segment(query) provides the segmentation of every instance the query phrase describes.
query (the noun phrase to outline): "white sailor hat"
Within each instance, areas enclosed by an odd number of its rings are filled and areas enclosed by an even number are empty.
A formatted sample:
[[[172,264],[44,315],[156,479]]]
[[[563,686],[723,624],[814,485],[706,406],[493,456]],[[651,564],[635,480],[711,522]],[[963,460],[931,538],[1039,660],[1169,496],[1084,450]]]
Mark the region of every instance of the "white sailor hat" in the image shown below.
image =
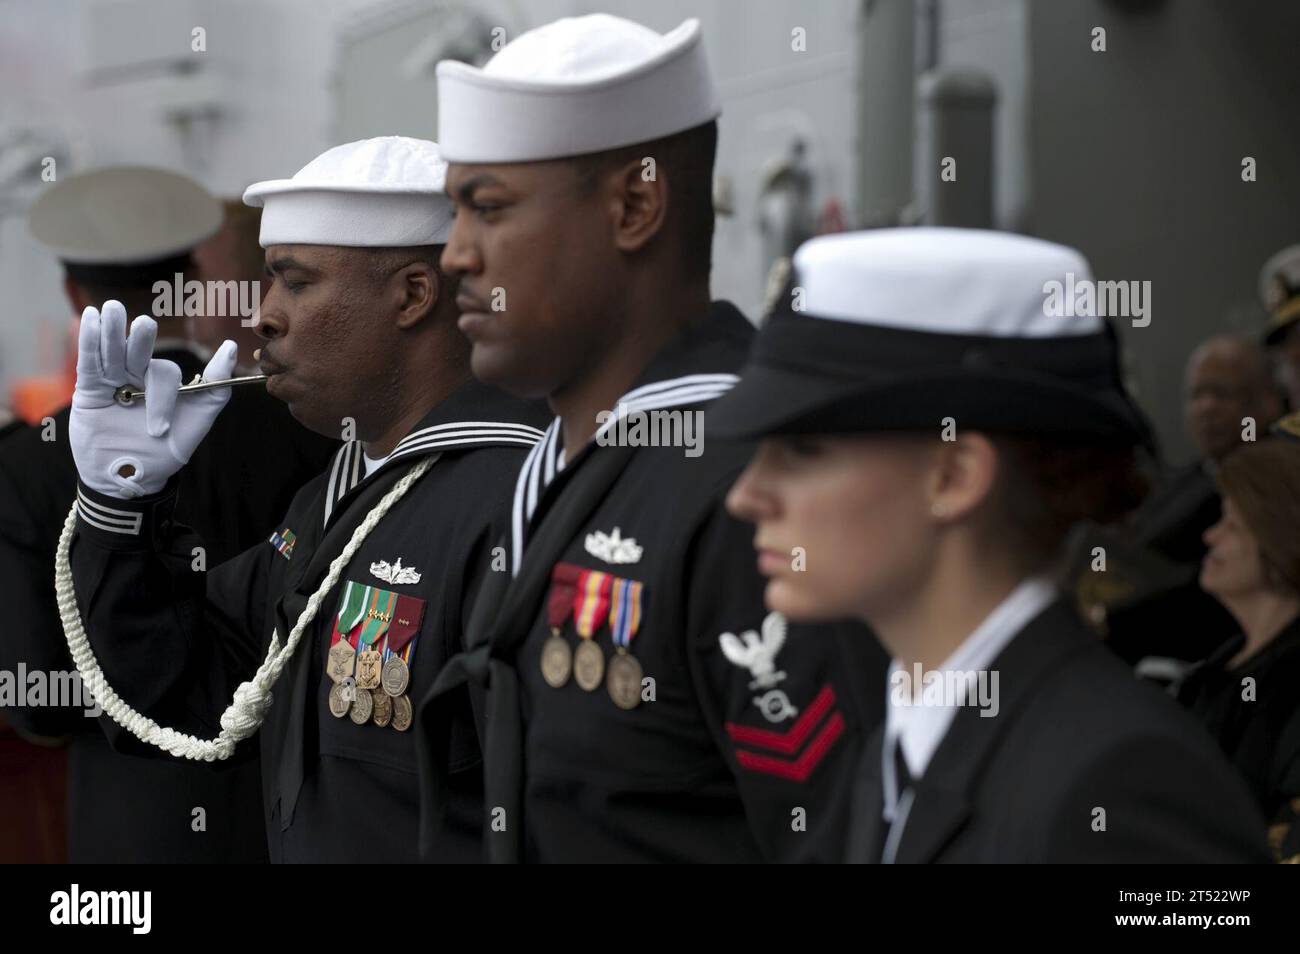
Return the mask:
[[[54,184],[37,199],[29,214],[30,233],[61,260],[74,280],[123,286],[131,285],[133,274],[186,267],[191,248],[219,231],[223,214],[219,202],[196,182],[176,172],[141,166],[113,166],[75,174]]]
[[[347,143],[327,150],[289,178],[258,182],[247,188],[242,199],[249,206],[264,206],[259,239],[261,245],[302,244],[360,247],[407,247],[445,244],[452,228],[452,206],[445,194],[446,165],[435,142],[405,137],[387,136]]]
[[[1300,319],[1300,244],[1287,247],[1271,257],[1260,272],[1259,291],[1261,301],[1269,313],[1270,325],[1265,337],[1265,344],[1276,344]]]
[[[437,65],[439,137],[446,160],[458,163],[513,163],[577,156],[658,139],[710,122],[720,115],[720,102],[708,68],[698,20],[689,19],[664,36],[634,22],[603,13],[557,20],[519,36],[493,56],[481,69],[456,61],[442,61]]]
[[[938,428],[950,416],[959,427],[1132,445],[1151,441],[1146,421],[1121,387],[1114,330],[1098,316],[1064,316],[1051,306],[1051,292],[1091,280],[1088,262],[1074,249],[1023,236],[974,229],[900,228],[824,236],[807,241],[795,253],[791,279],[774,313],[758,332],[740,382],[710,409],[710,433],[734,438],[793,433],[845,433]]]

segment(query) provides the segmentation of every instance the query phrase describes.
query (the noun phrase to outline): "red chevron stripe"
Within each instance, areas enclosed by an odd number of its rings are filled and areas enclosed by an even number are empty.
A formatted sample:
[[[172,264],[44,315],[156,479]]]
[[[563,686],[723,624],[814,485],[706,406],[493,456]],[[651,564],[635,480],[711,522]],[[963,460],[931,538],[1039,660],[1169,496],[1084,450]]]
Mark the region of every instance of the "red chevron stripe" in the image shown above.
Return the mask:
[[[737,743],[769,749],[784,755],[793,755],[800,749],[816,727],[833,707],[836,699],[833,687],[828,683],[794,724],[784,733],[727,723],[726,728],[729,735]]]
[[[845,730],[845,723],[842,715],[836,712],[814,739],[803,755],[793,762],[768,756],[742,751],[736,753],[740,765],[749,770],[778,776],[796,782],[805,782]]]

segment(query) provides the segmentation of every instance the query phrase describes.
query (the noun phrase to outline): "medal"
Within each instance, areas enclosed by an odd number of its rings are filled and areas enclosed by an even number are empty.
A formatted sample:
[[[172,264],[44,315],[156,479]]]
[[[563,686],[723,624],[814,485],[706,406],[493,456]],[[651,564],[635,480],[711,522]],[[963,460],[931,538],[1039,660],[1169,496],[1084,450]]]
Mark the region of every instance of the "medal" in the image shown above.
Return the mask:
[[[355,724],[362,725],[369,721],[373,712],[373,696],[369,690],[358,686],[355,690],[355,698],[350,709],[350,717]]]
[[[612,700],[621,709],[630,710],[639,706],[643,673],[640,663],[628,650],[637,633],[642,616],[642,603],[643,583],[619,578],[614,581],[611,592],[610,631],[617,652],[608,665],[607,689]]]
[[[594,635],[605,622],[609,612],[611,588],[615,578],[605,572],[583,569],[579,574],[573,603],[576,628],[582,640],[574,654],[573,667],[574,680],[586,691],[593,691],[599,687],[604,675],[605,662],[603,652],[595,642]]]
[[[553,629],[552,634],[544,643],[541,655],[541,668],[544,679],[549,686],[557,689],[563,687],[569,679],[573,669],[573,654],[567,642],[560,634],[559,629]]]
[[[405,693],[409,687],[411,675],[411,663],[415,646],[415,638],[421,626],[425,608],[425,601],[408,595],[400,594],[395,597],[392,622],[386,633],[380,682],[383,691],[395,699]]]
[[[334,683],[339,684],[346,678],[352,675],[355,652],[351,644],[345,636],[333,644],[328,652],[327,674]]]
[[[373,710],[372,720],[377,726],[385,727],[390,724],[393,714],[393,700],[386,692],[372,692]]]
[[[361,689],[372,690],[380,686],[381,680],[381,654],[378,650],[369,649],[359,653],[357,657],[357,684]]]
[[[620,709],[630,710],[636,708],[640,703],[643,673],[641,665],[633,655],[620,648],[610,661],[608,669],[607,688],[611,698]]]
[[[575,682],[585,691],[593,691],[600,686],[605,669],[604,654],[590,637],[585,637],[575,652],[573,666]]]
[[[339,608],[336,614],[326,666],[327,675],[336,684],[353,675],[356,652],[351,640],[351,634],[364,618],[366,605],[370,599],[370,588],[348,581],[341,598]]]
[[[551,591],[548,600],[548,622],[551,628],[551,635],[544,643],[541,654],[541,668],[544,680],[550,686],[557,689],[563,687],[569,679],[573,668],[573,655],[566,639],[560,634],[573,604],[576,576],[568,565],[561,565],[553,570]]]
[[[392,620],[398,594],[375,587],[367,587],[369,598],[366,603],[366,610],[357,644],[358,650],[367,649],[386,633]]]
[[[349,581],[344,588],[335,616],[334,635],[331,644],[340,637],[345,638],[349,637],[365,618],[366,609],[371,597],[371,587]]]
[[[383,655],[375,646],[376,642],[387,634],[392,618],[398,594],[377,588],[371,588],[371,597],[364,622],[358,636],[357,675],[357,698],[354,702],[351,714],[354,724],[363,725],[370,721],[374,708],[372,691],[380,686]]]
[[[329,709],[334,718],[341,718],[348,714],[351,703],[346,697],[344,683],[337,682],[330,688],[328,699]]]
[[[392,727],[399,732],[408,730],[412,722],[412,705],[408,696],[400,695],[393,699]]]
[[[409,669],[400,655],[392,655],[383,666],[381,679],[383,691],[393,698],[401,696],[409,684]]]

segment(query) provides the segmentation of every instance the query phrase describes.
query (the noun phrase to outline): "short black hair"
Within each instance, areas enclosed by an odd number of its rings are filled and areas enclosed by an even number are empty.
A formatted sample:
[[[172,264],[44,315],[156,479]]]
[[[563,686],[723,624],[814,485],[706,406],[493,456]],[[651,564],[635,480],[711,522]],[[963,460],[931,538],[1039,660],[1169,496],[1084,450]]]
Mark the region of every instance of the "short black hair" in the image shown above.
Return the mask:
[[[445,245],[426,245],[406,247],[364,247],[359,250],[367,253],[369,276],[376,286],[397,271],[412,264],[421,263],[428,265],[437,277],[439,296],[433,312],[444,302],[454,302],[457,279],[442,270],[440,262]]]
[[[158,296],[154,289],[158,282],[166,283],[169,301],[176,274],[181,273],[183,282],[194,278],[195,267],[188,251],[179,255],[145,263],[128,265],[92,265],[63,261],[65,277],[80,288],[89,300],[99,306],[110,300],[121,301],[129,315],[154,315],[154,303]]]
[[[366,247],[362,249],[369,254],[371,275],[376,281],[383,280],[394,272],[411,264],[419,262],[430,265],[438,274],[441,280],[445,280],[446,276],[441,270],[440,261],[445,245],[427,245],[406,247]]]
[[[576,157],[571,160],[583,189],[591,190],[600,175],[611,169],[645,157],[653,157],[657,170],[666,170],[672,184],[673,196],[668,227],[673,229],[683,256],[682,264],[687,278],[707,278],[711,269],[711,256],[714,227],[713,182],[718,130],[716,121],[709,122],[663,138]]]

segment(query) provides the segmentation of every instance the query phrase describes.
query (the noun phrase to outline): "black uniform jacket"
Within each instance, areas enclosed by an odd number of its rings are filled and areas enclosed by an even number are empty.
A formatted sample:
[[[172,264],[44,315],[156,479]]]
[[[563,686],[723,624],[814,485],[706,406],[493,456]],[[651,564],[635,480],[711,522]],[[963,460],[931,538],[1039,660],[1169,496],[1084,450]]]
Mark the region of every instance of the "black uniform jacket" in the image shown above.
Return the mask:
[[[977,707],[959,709],[920,781],[900,795],[899,809],[911,801],[893,860],[904,863],[962,862],[1266,862],[1263,826],[1252,800],[1205,732],[1157,688],[1141,683],[1087,631],[1072,609],[1058,601],[1024,627],[988,668],[999,672],[999,714],[984,718]],[[867,748],[857,792],[851,859],[860,862],[880,861],[888,829],[882,818],[881,729]]]
[[[1200,461],[1174,471],[1166,483],[1147,500],[1133,518],[1133,534],[1136,542],[1184,568],[1187,576],[1182,583],[1156,592],[1110,617],[1108,646],[1130,664],[1150,655],[1196,663],[1231,639],[1237,624],[1215,599],[1200,589],[1197,579],[1206,548],[1202,534],[1221,517],[1221,501],[1213,478]]]
[[[46,705],[8,709],[5,716],[25,731],[48,737],[68,736],[68,849],[71,862],[248,862],[266,859],[259,772],[255,761],[220,775],[193,763],[125,757],[113,751],[95,721],[85,716],[83,706],[57,707]],[[209,565],[219,564],[265,538],[300,486],[320,472],[339,445],[306,429],[291,417],[285,405],[259,388],[234,389],[229,402],[179,478],[177,516],[202,536]],[[53,567],[56,544],[77,490],[77,475],[68,439],[68,409],[53,416],[52,432],[33,426],[0,445],[0,596],[7,611],[0,637],[0,667],[10,672],[75,673],[65,642],[55,600]],[[203,361],[190,350],[159,348],[158,356],[178,363],[186,381],[202,370]],[[197,806],[205,809],[206,833],[195,833],[193,811]]]
[[[419,461],[438,455],[432,467],[376,526],[346,566],[273,690],[273,702],[260,733],[267,834],[272,861],[406,861],[415,860],[418,790],[413,733],[332,716],[327,700],[334,683],[323,668],[336,625],[355,639],[376,621],[374,646],[410,648],[410,698],[429,686],[445,659],[459,649],[470,597],[491,569],[491,553],[519,464],[540,433],[541,409],[470,382],[429,412],[380,468],[365,478],[360,443],[345,444],[325,473],[302,488],[269,538],[206,574],[192,570],[189,554],[198,539],[173,521],[174,496],[169,492],[135,503],[81,491],[85,498],[73,553],[74,578],[91,642],[110,684],[138,710],[178,729],[212,739],[236,687],[261,664],[274,629],[283,643],[328,571],[372,508]],[[468,694],[454,699],[450,770],[452,829],[439,858],[477,860],[481,854],[480,759]],[[102,721],[116,745],[138,752],[140,744],[105,717]],[[101,528],[134,521],[139,514],[139,531],[132,535]],[[366,621],[353,626],[358,605]]]
[[[1198,461],[1172,471],[1163,485],[1146,500],[1133,518],[1135,532],[1143,543],[1164,556],[1178,563],[1199,564],[1207,547],[1202,538],[1205,531],[1221,518],[1221,502],[1214,480],[1203,462]]]
[[[865,627],[854,624],[783,628],[783,621],[763,608],[764,580],[757,571],[752,528],[729,517],[722,500],[753,452],[752,445],[710,442],[705,411],[702,454],[687,457],[682,446],[629,446],[588,445],[539,493],[517,576],[489,578],[470,618],[471,649],[440,676],[439,690],[465,680],[487,688],[485,762],[488,856],[497,861],[732,861],[842,858],[852,774],[870,722],[882,713],[885,657]],[[705,320],[666,346],[633,389],[681,411],[700,412],[708,405],[690,397],[697,382],[735,373],[745,356],[753,328],[733,306],[717,302]],[[578,618],[586,607],[585,627],[608,664],[615,656],[613,632],[633,630],[628,649],[644,670],[636,708],[616,706],[606,681],[588,692],[571,677],[558,689],[544,681],[539,661],[553,625],[572,652],[580,643]],[[445,760],[446,721],[437,698],[426,701],[421,722],[434,763]],[[558,459],[558,420],[535,452],[543,479]],[[519,491],[527,497],[533,486],[526,469]],[[435,833],[436,817],[426,819],[425,836]]]
[[[1178,698],[1205,724],[1235,767],[1242,774],[1270,826],[1270,840],[1280,859],[1300,856],[1300,825],[1294,824],[1300,812],[1300,618],[1296,619],[1258,652],[1232,670],[1225,669],[1227,662],[1242,648],[1243,638],[1235,639],[1192,672],[1181,685]]]

